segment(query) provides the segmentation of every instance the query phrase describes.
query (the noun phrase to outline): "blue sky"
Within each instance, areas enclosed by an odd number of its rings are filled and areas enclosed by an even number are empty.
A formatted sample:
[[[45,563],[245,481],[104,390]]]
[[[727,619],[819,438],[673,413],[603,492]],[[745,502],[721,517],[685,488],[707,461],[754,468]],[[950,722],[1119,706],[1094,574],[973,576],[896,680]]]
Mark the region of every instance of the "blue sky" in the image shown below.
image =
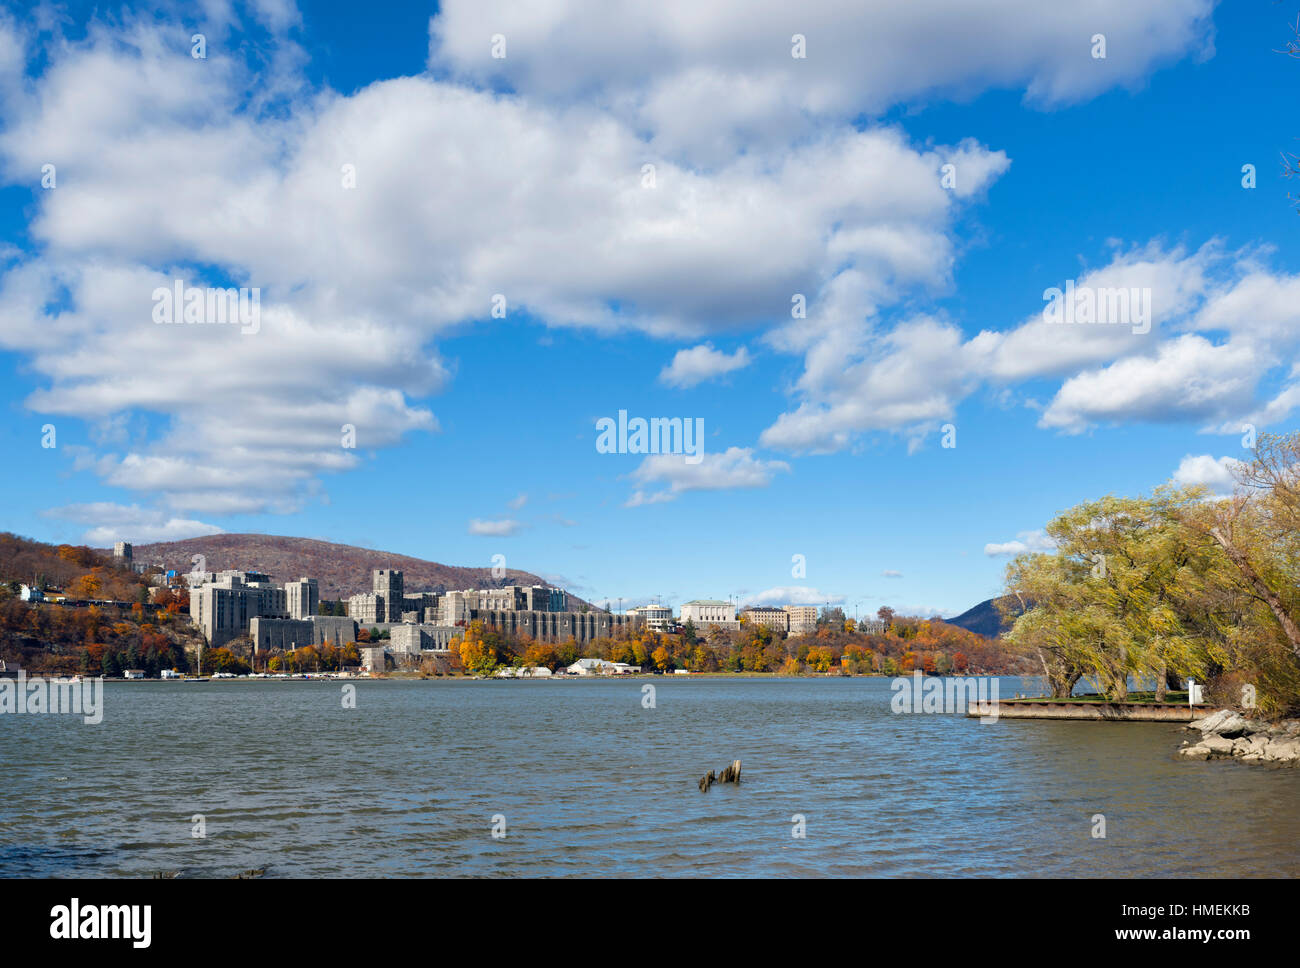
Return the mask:
[[[163,540],[226,530],[318,537],[457,564],[489,566],[494,554],[600,601],[711,597],[954,613],[998,592],[1008,552],[1042,545],[1037,531],[1057,511],[1106,493],[1139,493],[1171,478],[1225,488],[1247,423],[1264,432],[1292,429],[1300,278],[1291,238],[1299,227],[1279,158],[1300,136],[1291,114],[1300,63],[1281,54],[1297,12],[1282,5],[1091,1],[1053,12],[1011,2],[970,21],[955,0],[876,11],[720,2],[712,5],[584,3],[393,5],[380,11],[283,3],[36,7],[0,20],[0,393],[9,417],[1,426],[0,528],[51,541]],[[261,288],[260,331],[153,323],[150,293],[171,281]],[[1152,327],[1053,327],[1042,320],[1043,290],[1066,282],[1150,289]],[[705,461],[597,452],[595,421],[618,414],[703,419]],[[794,292],[805,294],[807,318],[789,317]],[[356,449],[339,446],[343,424],[356,427]],[[793,34],[805,34],[806,58],[790,57]],[[504,320],[489,311],[495,293],[508,298]],[[207,57],[192,57],[193,33],[204,33]],[[56,427],[56,447],[40,447],[44,425]]]

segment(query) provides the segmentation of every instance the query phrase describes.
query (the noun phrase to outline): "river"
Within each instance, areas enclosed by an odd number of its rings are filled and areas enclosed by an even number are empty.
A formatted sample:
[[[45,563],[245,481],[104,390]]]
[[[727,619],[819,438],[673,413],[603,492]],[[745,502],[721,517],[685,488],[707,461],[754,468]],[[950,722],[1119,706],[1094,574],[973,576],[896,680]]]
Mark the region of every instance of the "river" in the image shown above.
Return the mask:
[[[457,680],[355,682],[355,708],[346,708],[339,682],[106,683],[103,722],[93,726],[72,715],[0,714],[0,759],[6,783],[0,807],[0,876],[144,876],[176,870],[184,877],[222,877],[262,868],[268,877],[464,876],[869,876],[880,877],[1101,876],[1300,876],[1300,770],[1173,758],[1184,732],[1170,724],[976,720],[950,715],[894,715],[889,679],[665,677],[649,679],[488,682]],[[739,757],[743,782],[698,792],[697,779]],[[1038,691],[1035,684],[1004,678],[1000,695]],[[653,707],[642,701],[647,683],[655,688]]]

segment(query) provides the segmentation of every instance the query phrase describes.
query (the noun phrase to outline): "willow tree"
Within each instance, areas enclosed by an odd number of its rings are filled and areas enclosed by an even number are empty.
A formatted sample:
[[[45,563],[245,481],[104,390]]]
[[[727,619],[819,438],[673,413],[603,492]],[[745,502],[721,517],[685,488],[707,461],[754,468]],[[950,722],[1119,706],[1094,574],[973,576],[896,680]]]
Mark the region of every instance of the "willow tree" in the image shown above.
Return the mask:
[[[1146,498],[1109,497],[1078,505],[1051,521],[1046,529],[1056,551],[1018,556],[1007,568],[1007,589],[1025,609],[1006,637],[1038,655],[1054,697],[1068,697],[1080,678],[1092,676],[1111,699],[1127,699],[1129,677],[1155,680],[1158,697],[1163,698],[1168,681],[1189,675],[1204,676],[1211,646],[1225,637],[1232,612],[1212,605],[1216,598],[1209,591],[1223,584],[1225,564],[1221,553],[1185,526],[1180,515],[1204,499],[1204,489],[1163,487]]]
[[[1180,516],[1185,525],[1223,553],[1230,567],[1219,593],[1224,596],[1235,594],[1237,614],[1231,631],[1216,656],[1225,667],[1237,674],[1240,684],[1257,687],[1259,705],[1269,712],[1283,712],[1300,707],[1300,432],[1283,435],[1263,434],[1257,439],[1254,458],[1237,466],[1235,473],[1239,483],[1231,497],[1187,507]]]

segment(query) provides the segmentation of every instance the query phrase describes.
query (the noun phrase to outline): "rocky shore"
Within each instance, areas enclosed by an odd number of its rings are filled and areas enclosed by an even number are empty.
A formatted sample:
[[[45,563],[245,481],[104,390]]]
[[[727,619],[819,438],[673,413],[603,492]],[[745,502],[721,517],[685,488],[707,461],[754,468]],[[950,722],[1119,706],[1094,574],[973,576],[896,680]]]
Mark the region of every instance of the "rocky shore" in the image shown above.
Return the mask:
[[[1223,709],[1191,722],[1184,728],[1200,732],[1202,738],[1198,742],[1185,741],[1177,755],[1189,759],[1236,758],[1244,762],[1261,763],[1278,766],[1300,766],[1300,720],[1288,720],[1273,722],[1251,719],[1229,709]]]

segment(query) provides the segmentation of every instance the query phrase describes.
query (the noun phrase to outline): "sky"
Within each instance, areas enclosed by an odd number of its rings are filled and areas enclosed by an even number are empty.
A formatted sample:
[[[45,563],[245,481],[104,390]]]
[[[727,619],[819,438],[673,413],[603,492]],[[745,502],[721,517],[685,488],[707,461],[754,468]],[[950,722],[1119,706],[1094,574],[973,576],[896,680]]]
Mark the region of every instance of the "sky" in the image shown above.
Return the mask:
[[[1300,267],[1291,241],[1300,226],[1282,156],[1300,148],[1294,105],[1300,61],[1286,56],[1300,4],[1174,0],[832,2],[547,0],[364,5],[212,0],[200,3],[8,5],[0,16],[0,454],[0,529],[51,542],[163,541],[222,532],[265,532],[342,542],[459,565],[522,568],[613,607],[707,598],[953,615],[999,592],[1010,555],[1049,548],[1041,529],[1059,511],[1106,494],[1142,494],[1169,480],[1224,490],[1255,433],[1291,431],[1300,394]],[[599,447],[599,421],[620,413],[702,425],[702,453],[646,454]],[[243,286],[247,324],[170,321],[161,309],[179,281],[184,292]],[[1096,314],[1050,317],[1054,288],[1083,301],[1103,291]]]

